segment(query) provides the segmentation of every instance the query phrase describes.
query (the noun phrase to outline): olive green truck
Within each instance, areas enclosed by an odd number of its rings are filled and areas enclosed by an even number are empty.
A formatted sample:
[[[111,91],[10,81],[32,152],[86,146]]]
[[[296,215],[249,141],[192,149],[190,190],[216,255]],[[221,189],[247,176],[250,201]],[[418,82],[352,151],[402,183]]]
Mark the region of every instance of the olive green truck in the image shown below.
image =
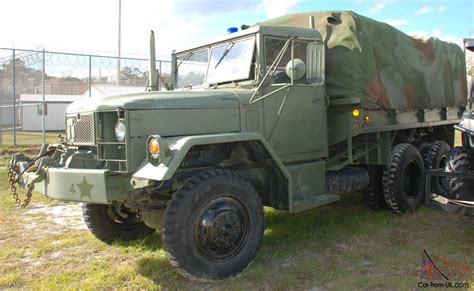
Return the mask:
[[[342,193],[363,192],[369,208],[377,210],[387,207],[398,214],[414,210],[422,201],[426,169],[443,167],[454,140],[453,125],[458,123],[466,104],[467,91],[464,53],[459,46],[433,38],[415,39],[387,25],[348,11],[328,11],[289,15],[251,26],[246,26],[216,42],[172,54],[171,77],[166,91],[158,91],[158,82],[163,82],[155,68],[153,34],[150,43],[150,77],[147,92],[84,99],[70,104],[65,115],[66,137],[61,143],[45,145],[33,162],[20,153],[13,156],[10,165],[10,181],[55,199],[82,202],[84,219],[91,232],[99,239],[105,241],[133,239],[160,230],[164,248],[172,265],[187,277],[200,280],[212,280],[237,275],[253,260],[262,241],[264,229],[264,206],[295,213],[338,201]],[[441,181],[433,180],[433,191],[442,191]]]

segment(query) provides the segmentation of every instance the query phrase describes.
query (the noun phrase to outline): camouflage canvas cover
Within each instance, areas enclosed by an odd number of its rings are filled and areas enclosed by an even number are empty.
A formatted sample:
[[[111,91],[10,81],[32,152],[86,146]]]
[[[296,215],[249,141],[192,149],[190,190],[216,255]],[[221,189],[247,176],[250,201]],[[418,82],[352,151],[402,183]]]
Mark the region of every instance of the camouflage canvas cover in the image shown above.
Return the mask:
[[[464,53],[458,45],[442,41],[436,38],[415,38],[407,35],[385,23],[379,22],[357,14],[351,11],[324,11],[293,14],[267,21],[259,24],[264,25],[279,25],[309,27],[309,17],[314,16],[315,28],[321,33],[326,44],[326,87],[330,98],[361,97],[365,106],[370,108],[405,109],[425,109],[461,105],[466,105],[467,89]]]

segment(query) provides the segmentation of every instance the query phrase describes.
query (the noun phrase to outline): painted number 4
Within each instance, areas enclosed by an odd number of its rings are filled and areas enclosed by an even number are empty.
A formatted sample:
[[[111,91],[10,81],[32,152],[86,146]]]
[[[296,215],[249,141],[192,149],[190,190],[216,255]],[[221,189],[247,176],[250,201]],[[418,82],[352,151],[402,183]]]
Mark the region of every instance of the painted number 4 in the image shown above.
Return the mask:
[[[74,194],[75,194],[76,190],[75,192],[74,184],[71,184],[69,191]]]

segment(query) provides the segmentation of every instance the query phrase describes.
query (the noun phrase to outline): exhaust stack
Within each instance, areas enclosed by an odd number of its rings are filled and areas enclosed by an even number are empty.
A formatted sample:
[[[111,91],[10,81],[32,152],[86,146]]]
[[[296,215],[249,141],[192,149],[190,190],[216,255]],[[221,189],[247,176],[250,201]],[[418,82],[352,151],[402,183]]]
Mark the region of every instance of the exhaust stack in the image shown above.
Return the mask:
[[[149,70],[148,91],[158,91],[158,80],[156,68],[156,64],[155,45],[155,40],[154,33],[155,32],[151,31],[150,40],[150,49]]]
[[[315,29],[315,21],[314,16],[309,16],[309,28],[314,29]]]

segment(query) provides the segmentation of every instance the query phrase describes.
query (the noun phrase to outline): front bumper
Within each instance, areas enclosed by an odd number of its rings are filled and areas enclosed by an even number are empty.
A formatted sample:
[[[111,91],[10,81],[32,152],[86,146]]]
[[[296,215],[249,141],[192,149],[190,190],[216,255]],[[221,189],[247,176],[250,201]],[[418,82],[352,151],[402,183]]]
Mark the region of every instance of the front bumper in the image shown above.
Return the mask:
[[[107,170],[74,169],[58,168],[47,168],[45,171],[45,178],[41,182],[35,183],[35,191],[43,194],[48,197],[59,200],[91,203],[106,204],[112,202],[113,197],[109,197],[107,189],[106,176]],[[26,179],[28,181],[34,178],[35,174],[28,173]]]
[[[34,184],[34,191],[41,193],[50,198],[66,201],[71,201],[100,204],[107,204],[117,201],[129,200],[129,196],[133,190],[133,188],[130,182],[131,176],[112,172],[107,169],[96,169],[91,167],[85,168],[70,168],[61,164],[55,163],[59,159],[54,154],[41,156],[41,152],[33,162],[24,155],[19,153],[12,156],[9,166],[17,171],[17,176],[23,173],[18,180],[18,184],[22,187],[26,187],[31,184]],[[65,163],[67,166],[75,163]],[[82,156],[77,155],[79,159]],[[42,153],[46,152],[42,149]]]

